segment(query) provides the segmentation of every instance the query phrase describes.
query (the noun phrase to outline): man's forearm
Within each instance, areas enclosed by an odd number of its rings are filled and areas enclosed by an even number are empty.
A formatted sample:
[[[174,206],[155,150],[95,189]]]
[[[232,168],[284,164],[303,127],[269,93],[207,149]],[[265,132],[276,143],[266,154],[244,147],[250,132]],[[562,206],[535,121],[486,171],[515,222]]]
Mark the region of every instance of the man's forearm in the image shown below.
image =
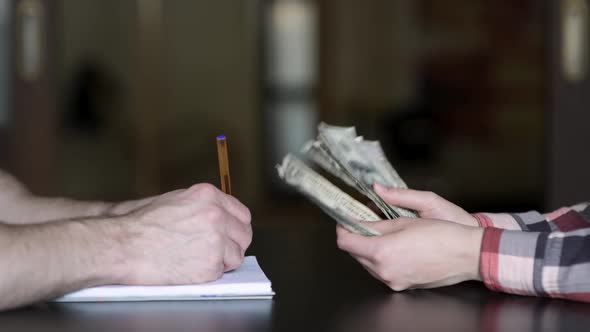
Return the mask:
[[[71,199],[38,197],[31,194],[17,179],[6,173],[0,170],[0,223],[21,225],[42,223],[50,221],[84,217],[109,216],[126,214],[150,202],[154,198],[147,198],[139,200],[118,203],[77,201]]]
[[[0,310],[12,308],[55,297],[81,288],[104,284],[121,283],[125,280],[125,270],[128,266],[123,246],[125,242],[124,217],[97,220],[93,218],[32,225],[16,226],[0,224],[0,306]]]
[[[111,207],[112,204],[100,202],[82,202],[73,200],[57,198],[43,198],[32,195],[27,188],[14,177],[7,173],[0,170],[0,222],[12,224],[23,224],[38,223],[55,220],[62,220],[76,217],[91,216],[97,216],[102,214]]]
[[[91,202],[79,201],[62,198],[51,198],[35,197],[30,195],[25,197],[19,197],[4,203],[0,212],[0,220],[4,223],[18,225],[46,223],[45,222],[61,220],[84,217],[96,217],[104,215],[112,208],[113,203],[101,202]]]
[[[105,217],[123,215],[149,203],[153,197],[136,200],[115,203],[95,201],[80,201],[63,198],[55,198],[35,197],[31,196],[26,198],[21,199],[3,211],[0,211],[0,220],[5,223],[18,225],[43,223],[52,221],[86,217]]]

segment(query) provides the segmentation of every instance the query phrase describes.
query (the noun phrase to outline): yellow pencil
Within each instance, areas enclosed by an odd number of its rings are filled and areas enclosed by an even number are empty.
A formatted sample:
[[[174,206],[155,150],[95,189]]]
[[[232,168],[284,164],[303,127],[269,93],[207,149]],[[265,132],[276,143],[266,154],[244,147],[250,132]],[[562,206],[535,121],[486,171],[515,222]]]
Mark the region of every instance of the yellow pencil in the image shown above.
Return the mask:
[[[225,193],[231,195],[231,182],[229,168],[228,150],[227,143],[227,139],[224,134],[217,136],[217,147],[219,168],[220,174],[221,186],[221,190]]]

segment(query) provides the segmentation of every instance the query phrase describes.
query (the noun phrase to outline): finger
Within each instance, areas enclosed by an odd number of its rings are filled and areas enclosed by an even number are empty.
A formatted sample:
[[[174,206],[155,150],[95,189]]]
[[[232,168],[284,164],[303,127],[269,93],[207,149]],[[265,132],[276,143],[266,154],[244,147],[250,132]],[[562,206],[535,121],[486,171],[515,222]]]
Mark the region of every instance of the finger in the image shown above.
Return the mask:
[[[383,283],[387,284],[387,283],[373,268],[365,267],[365,270],[373,277]]]
[[[251,225],[241,222],[231,215],[226,221],[226,233],[229,238],[238,244],[244,253],[251,243],[252,239],[252,229]]]
[[[364,268],[369,269],[373,269],[374,265],[374,264],[371,258],[350,254],[353,258],[361,264]]]
[[[227,210],[241,221],[245,223],[250,223],[251,215],[247,207],[246,207],[235,198],[222,192],[216,187],[208,183],[201,183],[192,186],[186,190],[181,191],[181,195],[193,199],[203,200],[217,203]]]
[[[370,257],[372,252],[374,251],[375,243],[375,237],[367,237],[350,232],[342,227],[343,226],[337,225],[337,244],[340,249],[346,251],[355,256]]]
[[[396,219],[390,220],[384,220],[373,222],[360,222],[364,227],[365,225],[373,230],[377,231],[383,235],[390,234],[401,230],[409,223],[415,222],[415,219],[405,218],[406,217],[401,217]]]
[[[242,223],[249,224],[251,223],[251,214],[249,209],[236,198],[230,195],[224,194],[221,200],[222,206],[226,208],[229,212],[241,221]]]
[[[359,256],[356,256],[351,254],[352,257],[359,262],[368,273],[373,277],[378,280],[382,282],[386,282],[384,280],[376,271],[375,265],[371,259]]]
[[[386,217],[382,210],[373,202],[371,201],[365,204],[376,214],[381,218],[384,219],[386,219]]]
[[[244,257],[243,253],[239,245],[231,239],[227,239],[226,242],[224,254],[224,272],[228,272],[237,268],[242,264]]]
[[[431,210],[436,203],[438,196],[431,192],[400,188],[394,188],[386,187],[380,184],[376,183],[374,185],[374,189],[377,193],[381,197],[390,204],[414,210],[420,212]]]

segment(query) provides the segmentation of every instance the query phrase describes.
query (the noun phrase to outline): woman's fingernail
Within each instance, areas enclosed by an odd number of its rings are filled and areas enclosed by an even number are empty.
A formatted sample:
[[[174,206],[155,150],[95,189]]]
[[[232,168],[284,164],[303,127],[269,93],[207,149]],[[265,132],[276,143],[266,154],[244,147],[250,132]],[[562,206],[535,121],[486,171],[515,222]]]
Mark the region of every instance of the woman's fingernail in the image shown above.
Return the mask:
[[[374,188],[376,191],[385,192],[389,189],[389,188],[377,182],[374,183]]]

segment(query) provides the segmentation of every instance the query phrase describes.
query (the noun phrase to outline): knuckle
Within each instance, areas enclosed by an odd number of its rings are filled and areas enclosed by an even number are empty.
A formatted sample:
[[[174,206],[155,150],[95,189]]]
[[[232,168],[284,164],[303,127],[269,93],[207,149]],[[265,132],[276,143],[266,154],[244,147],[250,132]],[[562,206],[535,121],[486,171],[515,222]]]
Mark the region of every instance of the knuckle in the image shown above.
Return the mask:
[[[246,216],[245,219],[246,219],[245,221],[249,224],[251,223],[252,215],[250,209],[249,209],[246,207],[244,211],[245,211]]]
[[[220,268],[220,266],[223,266],[223,257],[221,253],[221,251],[217,250],[215,252],[208,256],[208,259],[206,263],[208,267],[208,270],[213,271],[218,271]]]
[[[377,264],[375,267],[375,272],[379,277],[379,278],[385,282],[390,283],[393,279],[391,274],[389,270],[382,264]]]
[[[217,188],[213,185],[208,183],[201,183],[199,184],[193,185],[190,189],[191,192],[194,192],[195,195],[202,197],[210,197],[214,196],[219,192]]]
[[[222,259],[220,258],[219,258],[221,250],[218,249],[223,248],[225,241],[224,237],[221,233],[215,232],[214,232],[209,235],[209,241],[211,248],[212,246],[212,251],[213,251],[217,252],[211,256],[215,256],[216,261]]]
[[[247,206],[246,206],[236,198],[228,195],[226,197],[228,201],[229,205],[233,206],[237,211],[239,215],[239,219],[244,223],[249,224],[251,223],[252,216],[251,212],[248,208]]]
[[[242,248],[240,252],[241,256],[241,261],[243,262],[244,259],[246,254],[247,247],[243,248]]]
[[[218,224],[218,221],[223,218],[224,214],[224,210],[217,206],[213,205],[206,208],[203,213],[204,215],[204,219],[210,222],[213,222],[214,225]]]
[[[224,264],[223,259],[224,258],[220,257],[216,265],[215,266],[214,271],[218,278],[219,277],[224,273]]]
[[[394,283],[390,283],[389,286],[393,291],[403,291],[407,289],[408,287],[409,286],[400,283],[392,282]]]
[[[208,271],[207,275],[207,279],[212,280],[216,280],[220,278],[223,274],[223,263],[224,262],[221,261],[217,262],[213,265],[211,267]]]
[[[382,265],[383,265],[383,263],[387,258],[388,254],[386,249],[382,246],[376,246],[373,248],[372,255],[374,260],[377,264]]]
[[[346,242],[343,236],[338,236],[336,240],[337,247],[342,250],[346,247]]]
[[[243,256],[239,255],[234,258],[230,259],[227,263],[227,265],[228,269],[233,270],[237,268],[241,265],[243,260]]]
[[[251,227],[247,227],[246,232],[246,237],[245,246],[244,250],[249,247],[252,242],[253,238],[253,231]]]

